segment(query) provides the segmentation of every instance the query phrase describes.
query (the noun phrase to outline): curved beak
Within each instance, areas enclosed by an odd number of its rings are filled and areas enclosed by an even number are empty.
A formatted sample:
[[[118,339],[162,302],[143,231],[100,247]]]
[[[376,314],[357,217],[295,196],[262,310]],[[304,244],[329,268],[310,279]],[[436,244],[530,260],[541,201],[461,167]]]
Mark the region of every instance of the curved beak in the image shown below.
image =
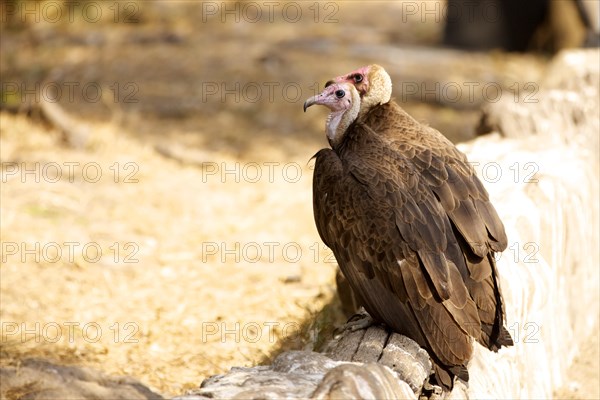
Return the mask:
[[[303,109],[305,113],[307,109],[308,108],[315,104],[319,104],[318,101],[321,96],[321,94],[319,94],[308,99],[304,102]]]
[[[323,105],[332,110],[335,106],[338,100],[334,94],[336,87],[330,87],[325,88],[322,92],[306,100],[303,106],[305,113],[307,108],[315,104],[319,105]]]
[[[332,89],[327,89],[337,81],[329,80],[325,85],[324,90],[320,93],[306,100],[303,107],[305,112],[311,106],[315,104],[321,105],[325,105],[329,102],[327,97],[332,93]],[[335,78],[338,79],[340,78]]]

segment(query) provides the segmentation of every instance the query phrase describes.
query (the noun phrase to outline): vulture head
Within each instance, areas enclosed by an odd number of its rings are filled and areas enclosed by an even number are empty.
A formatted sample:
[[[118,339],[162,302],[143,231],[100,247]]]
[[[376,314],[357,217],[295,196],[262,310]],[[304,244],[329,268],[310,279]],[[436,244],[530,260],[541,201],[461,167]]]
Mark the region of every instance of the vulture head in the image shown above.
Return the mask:
[[[329,85],[319,94],[308,99],[304,104],[304,112],[309,107],[315,104],[323,105],[332,110],[326,121],[326,131],[328,139],[333,148],[340,143],[346,130],[357,119],[361,104],[360,96],[358,91],[353,84],[343,82],[341,83],[334,83]]]
[[[383,67],[376,64],[366,66],[362,67],[350,73],[336,77],[326,83],[326,87],[338,83],[351,83],[358,91],[361,98],[361,115],[365,113],[375,106],[389,102],[392,92],[392,82],[390,77]]]

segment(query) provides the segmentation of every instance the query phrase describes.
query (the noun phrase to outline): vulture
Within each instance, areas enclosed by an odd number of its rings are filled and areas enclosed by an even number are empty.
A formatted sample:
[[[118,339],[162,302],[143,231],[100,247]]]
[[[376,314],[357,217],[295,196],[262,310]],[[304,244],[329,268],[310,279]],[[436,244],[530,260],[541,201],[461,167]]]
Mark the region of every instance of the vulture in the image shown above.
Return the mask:
[[[467,364],[473,354],[473,339],[492,351],[514,344],[504,324],[505,314],[494,253],[503,251],[508,245],[504,227],[483,186],[466,157],[440,132],[413,119],[391,98],[392,82],[386,71],[378,65],[370,65],[327,82],[324,91],[304,102],[304,111],[315,103],[331,109],[326,124],[326,133],[331,148],[321,149],[316,155],[313,182],[313,204],[315,221],[321,239],[333,251],[340,268],[360,303],[374,320],[385,324],[396,332],[408,336],[428,351],[433,362],[433,381],[447,391],[452,389],[456,377],[468,383]]]

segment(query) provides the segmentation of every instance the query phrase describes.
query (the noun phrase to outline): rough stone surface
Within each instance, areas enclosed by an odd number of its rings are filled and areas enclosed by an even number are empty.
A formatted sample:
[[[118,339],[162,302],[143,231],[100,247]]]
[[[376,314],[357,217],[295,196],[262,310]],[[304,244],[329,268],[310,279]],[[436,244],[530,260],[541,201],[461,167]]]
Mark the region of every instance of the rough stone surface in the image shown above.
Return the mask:
[[[407,384],[399,380],[397,375],[390,369],[383,365],[375,363],[356,363],[336,361],[320,353],[305,351],[288,351],[277,357],[271,366],[260,366],[248,368],[234,368],[227,374],[214,376],[204,381],[200,388],[175,399],[184,400],[215,398],[272,399],[291,398],[316,398],[320,399],[341,398],[416,398],[415,394]]]

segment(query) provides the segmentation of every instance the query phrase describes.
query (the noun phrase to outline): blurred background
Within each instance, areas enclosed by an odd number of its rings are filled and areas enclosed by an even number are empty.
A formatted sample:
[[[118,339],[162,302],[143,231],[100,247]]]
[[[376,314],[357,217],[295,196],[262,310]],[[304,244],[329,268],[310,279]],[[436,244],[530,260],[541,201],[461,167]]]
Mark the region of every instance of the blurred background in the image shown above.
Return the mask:
[[[225,1],[5,1],[1,1],[0,72],[0,131],[2,167],[1,217],[2,252],[0,317],[2,324],[1,368],[20,366],[27,360],[49,360],[54,364],[85,366],[114,375],[131,375],[161,395],[175,395],[198,386],[203,378],[240,366],[266,362],[285,348],[310,348],[344,319],[335,292],[335,261],[320,241],[312,218],[310,157],[327,144],[324,133],[326,110],[301,111],[304,100],[318,92],[328,79],[374,62],[385,67],[393,78],[395,99],[414,117],[438,129],[454,142],[466,141],[490,130],[481,119],[483,106],[504,97],[536,101],[541,77],[553,55],[564,48],[595,46],[598,42],[598,2],[561,0],[511,1]],[[42,388],[15,379],[3,384],[2,395],[15,398]],[[46,378],[39,361],[28,361],[31,375],[41,382]]]

